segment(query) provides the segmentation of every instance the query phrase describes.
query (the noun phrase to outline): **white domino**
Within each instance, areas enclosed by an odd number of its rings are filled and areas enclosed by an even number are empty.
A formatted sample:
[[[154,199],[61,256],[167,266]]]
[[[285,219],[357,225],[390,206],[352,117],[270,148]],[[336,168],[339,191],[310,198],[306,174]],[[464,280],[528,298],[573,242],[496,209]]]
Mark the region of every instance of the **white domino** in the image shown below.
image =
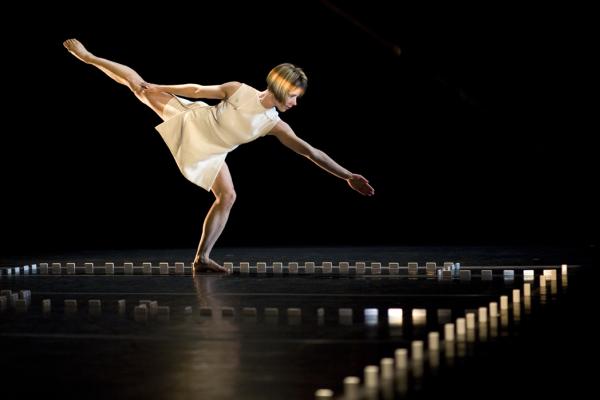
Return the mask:
[[[322,262],[322,272],[325,274],[331,274],[332,272],[332,262]]]
[[[159,262],[159,271],[160,275],[168,275],[169,273],[169,266],[168,262]]]
[[[535,279],[535,275],[534,270],[530,269],[528,270],[524,270],[523,273],[523,277],[524,281],[532,281]]]
[[[86,262],[85,264],[84,262],[85,273],[88,274],[94,274],[94,263],[90,262]]]
[[[379,262],[371,262],[371,274],[381,274],[381,263]]]
[[[49,274],[48,273],[48,263],[40,263],[40,274],[45,275]]]
[[[306,274],[314,274],[315,268],[315,263],[313,262],[305,262],[304,265]]]
[[[250,266],[249,262],[240,262],[240,273],[243,274],[249,274],[250,270]]]
[[[297,274],[299,266],[297,262],[289,262],[288,265],[288,272],[291,274]]]
[[[106,262],[105,265],[105,274],[108,275],[114,275],[114,262]]]
[[[460,270],[459,275],[459,279],[462,281],[470,281],[471,279],[471,271],[469,270]]]
[[[145,303],[134,307],[134,320],[137,322],[147,322],[148,320],[148,308]]]
[[[124,265],[124,274],[127,275],[133,275],[133,263],[131,262],[125,262]]]
[[[411,275],[417,275],[418,269],[418,263],[416,262],[408,262],[408,274]]]
[[[339,262],[339,273],[342,274],[348,274],[349,272],[349,262]]]
[[[365,262],[356,262],[355,267],[356,265],[356,273],[359,274],[365,274],[366,264]]]
[[[101,300],[97,299],[91,299],[89,300],[88,301],[88,305],[89,313],[92,315],[97,315],[101,314]]]
[[[143,273],[148,275],[151,274],[152,274],[152,266],[151,262],[143,262],[142,266],[143,268]]]
[[[68,275],[74,275],[75,273],[75,263],[69,262],[70,263],[66,263],[66,271]]]
[[[493,280],[493,271],[488,269],[489,270],[482,270],[481,273],[481,279],[484,281],[489,281]]]
[[[184,275],[185,265],[183,262],[176,262],[175,265],[175,274],[178,275]]]
[[[398,275],[399,273],[399,263],[397,262],[390,262],[388,263],[389,271],[390,275]]]
[[[510,269],[506,269],[504,270],[503,271],[503,277],[505,281],[509,281],[514,280],[514,275],[515,277],[514,270]]]
[[[261,274],[265,274],[266,272],[267,263],[265,262],[257,262],[256,267],[257,265],[257,273]]]
[[[52,263],[52,274],[55,274],[60,275],[61,273],[61,263]]]

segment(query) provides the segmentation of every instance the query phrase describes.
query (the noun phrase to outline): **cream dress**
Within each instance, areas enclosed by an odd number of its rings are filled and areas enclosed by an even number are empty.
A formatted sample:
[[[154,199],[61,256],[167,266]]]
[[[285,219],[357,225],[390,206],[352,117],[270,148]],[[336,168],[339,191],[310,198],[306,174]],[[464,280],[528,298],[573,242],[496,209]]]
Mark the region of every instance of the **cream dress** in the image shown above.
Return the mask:
[[[200,101],[193,102],[176,96],[165,106],[166,121],[155,127],[169,148],[181,172],[187,179],[206,190],[210,190],[225,160],[227,154],[241,144],[250,142],[269,133],[279,120],[278,111],[274,108],[266,108],[260,103],[259,91],[245,84],[241,84],[231,97],[214,106],[210,106]]]

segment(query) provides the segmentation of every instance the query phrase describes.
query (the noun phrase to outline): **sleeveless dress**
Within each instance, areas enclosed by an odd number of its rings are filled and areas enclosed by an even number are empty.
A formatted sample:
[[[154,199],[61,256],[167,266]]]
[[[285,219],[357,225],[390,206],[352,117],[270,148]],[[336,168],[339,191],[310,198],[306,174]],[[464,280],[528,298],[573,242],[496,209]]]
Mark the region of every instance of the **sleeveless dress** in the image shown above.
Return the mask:
[[[260,102],[259,91],[243,83],[229,98],[212,107],[201,101],[193,102],[176,96],[166,105],[181,111],[172,117],[155,127],[160,134],[170,150],[181,172],[187,179],[206,190],[210,190],[223,164],[228,153],[243,143],[247,143],[265,135],[272,130],[279,120],[278,111],[274,108],[266,109]]]

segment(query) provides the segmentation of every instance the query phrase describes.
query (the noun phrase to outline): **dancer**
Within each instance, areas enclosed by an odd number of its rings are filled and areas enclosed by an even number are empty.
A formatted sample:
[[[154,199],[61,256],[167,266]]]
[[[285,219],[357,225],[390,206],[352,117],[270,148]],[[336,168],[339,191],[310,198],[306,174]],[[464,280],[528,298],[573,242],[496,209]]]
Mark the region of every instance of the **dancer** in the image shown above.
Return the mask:
[[[233,182],[225,159],[227,154],[238,146],[266,135],[272,135],[278,138],[282,144],[299,154],[304,156],[331,174],[346,181],[351,188],[365,196],[372,196],[374,192],[367,179],[344,168],[322,151],[315,148],[297,136],[289,125],[279,118],[278,112],[284,112],[295,106],[307,88],[307,78],[302,69],[288,63],[278,65],[268,73],[266,90],[260,91],[246,84],[234,81],[216,85],[181,84],[177,85],[162,85],[145,82],[138,73],[129,67],[92,54],[77,39],[68,39],[63,44],[70,53],[83,62],[95,66],[115,81],[128,87],[138,99],[155,111],[163,122],[156,127],[169,148],[181,172],[188,180],[214,194],[215,200],[205,218],[201,237],[193,263],[193,273],[212,271],[227,272],[229,271],[210,258],[210,254],[225,226],[236,197]],[[185,98],[220,99],[219,103],[212,107],[201,101],[190,101]]]

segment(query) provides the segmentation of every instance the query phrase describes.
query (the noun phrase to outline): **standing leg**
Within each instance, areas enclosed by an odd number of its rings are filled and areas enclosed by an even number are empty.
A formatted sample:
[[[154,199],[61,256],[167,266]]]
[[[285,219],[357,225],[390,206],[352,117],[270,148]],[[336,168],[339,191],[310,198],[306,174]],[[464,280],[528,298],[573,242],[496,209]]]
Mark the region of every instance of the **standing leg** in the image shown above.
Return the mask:
[[[173,98],[170,94],[162,92],[147,93],[143,91],[141,85],[144,81],[136,71],[129,67],[104,58],[98,57],[91,53],[84,47],[82,43],[75,39],[67,39],[62,45],[77,58],[86,63],[95,66],[115,81],[128,87],[136,96],[141,101],[155,111],[161,118],[165,119],[163,112],[166,104]]]
[[[221,234],[227,222],[232,207],[236,199],[236,195],[230,173],[227,164],[224,163],[211,189],[216,198],[205,219],[201,239],[198,247],[193,266],[194,272],[204,272],[208,271],[227,272],[227,270],[214,261],[210,259],[210,253],[214,245]]]

